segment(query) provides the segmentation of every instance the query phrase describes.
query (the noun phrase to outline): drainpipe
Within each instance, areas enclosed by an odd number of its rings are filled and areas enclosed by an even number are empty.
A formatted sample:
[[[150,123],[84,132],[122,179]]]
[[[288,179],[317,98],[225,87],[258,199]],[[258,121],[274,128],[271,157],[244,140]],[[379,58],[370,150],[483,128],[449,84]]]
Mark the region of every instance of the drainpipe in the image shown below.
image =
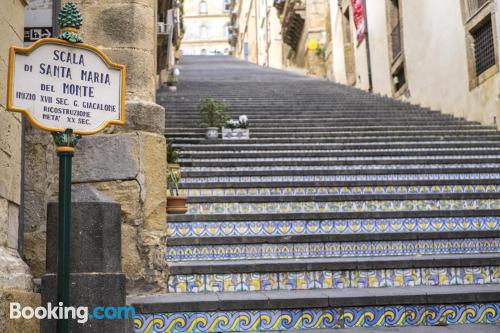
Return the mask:
[[[366,5],[367,1],[365,0],[363,2],[364,17],[365,23],[365,37],[366,43],[367,59],[368,71],[369,89],[368,87],[369,93],[373,91],[372,70],[371,58],[370,47],[369,39],[368,22],[367,9]]]
[[[53,37],[57,36],[59,33],[59,26],[57,22],[57,18],[61,7],[61,0],[53,0],[52,3],[53,3],[52,14],[52,21]]]
[[[258,25],[258,0],[254,0],[255,21],[255,38],[256,56],[256,62],[258,66],[259,64],[259,44]]]

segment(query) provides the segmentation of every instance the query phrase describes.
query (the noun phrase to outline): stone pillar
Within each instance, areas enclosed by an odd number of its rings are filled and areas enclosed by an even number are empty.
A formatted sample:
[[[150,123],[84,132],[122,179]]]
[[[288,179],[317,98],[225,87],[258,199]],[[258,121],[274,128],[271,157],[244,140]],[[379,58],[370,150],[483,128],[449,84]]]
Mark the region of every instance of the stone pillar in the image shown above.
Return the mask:
[[[0,332],[10,333],[19,332],[39,332],[39,324],[37,320],[9,320],[9,306],[11,302],[17,302],[24,306],[37,307],[40,302],[39,294],[34,293],[31,273],[28,267],[21,257],[18,251],[19,233],[19,213],[21,201],[21,153],[22,135],[21,116],[6,111],[6,84],[9,47],[14,45],[21,46],[23,40],[24,18],[24,7],[27,2],[20,0],[0,0],[0,136]]]
[[[72,218],[70,232],[71,241],[70,246],[70,306],[80,307],[85,306],[91,310],[97,306],[126,306],[125,276],[121,271],[121,221],[120,217],[121,211],[119,204],[103,195],[89,185],[78,185],[73,188],[72,195]],[[46,273],[43,278],[42,293],[42,304],[52,303],[57,306],[57,271],[58,241],[58,202],[51,202],[48,206],[47,237],[47,262]],[[79,323],[75,320],[71,320],[70,325],[71,332],[76,333],[80,332],[85,333],[99,332],[120,333],[125,332],[130,320],[91,320],[85,323]],[[42,332],[51,333],[56,331],[56,320],[42,320]]]
[[[108,129],[105,134],[84,137],[77,148],[74,160],[74,183],[89,183],[122,205],[122,267],[127,276],[127,289],[129,293],[152,292],[161,292],[166,290],[165,262],[166,222],[166,148],[164,135],[165,109],[155,103],[156,81],[156,0],[109,0],[97,1],[75,0],[83,18],[81,36],[85,42],[96,46],[105,52],[113,62],[125,64],[127,69],[126,101],[127,123],[124,127],[116,126]]]

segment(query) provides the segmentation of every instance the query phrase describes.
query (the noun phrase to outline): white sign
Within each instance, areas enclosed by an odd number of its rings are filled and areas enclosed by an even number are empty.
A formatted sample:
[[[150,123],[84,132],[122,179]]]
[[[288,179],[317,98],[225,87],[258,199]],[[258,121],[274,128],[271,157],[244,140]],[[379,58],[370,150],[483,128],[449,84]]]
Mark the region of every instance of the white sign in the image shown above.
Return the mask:
[[[53,0],[31,0],[25,8],[24,33],[24,45],[27,46],[36,41],[43,38],[52,37],[52,28],[53,6]]]
[[[9,63],[9,75],[7,105],[9,111],[24,113],[33,124],[44,130],[62,132],[70,128],[77,134],[93,134],[103,129],[110,124],[125,124],[125,66],[112,63],[103,52],[92,46],[81,43],[71,43],[57,39],[48,38],[40,40],[28,48],[11,48]]]

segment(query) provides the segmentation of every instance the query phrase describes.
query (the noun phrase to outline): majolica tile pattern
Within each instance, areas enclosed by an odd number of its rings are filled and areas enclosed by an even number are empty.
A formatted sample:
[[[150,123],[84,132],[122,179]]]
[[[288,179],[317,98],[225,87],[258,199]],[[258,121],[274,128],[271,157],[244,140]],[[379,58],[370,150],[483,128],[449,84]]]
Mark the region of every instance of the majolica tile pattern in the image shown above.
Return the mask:
[[[379,181],[402,180],[446,180],[453,179],[457,180],[470,179],[496,179],[500,178],[500,173],[476,173],[472,174],[466,173],[450,173],[448,174],[392,174],[370,175],[318,175],[284,176],[233,176],[203,177],[183,178],[180,183],[186,184],[195,183],[200,183],[219,182],[223,183],[230,182],[287,182],[314,181],[318,182],[325,181]]]
[[[290,202],[236,203],[227,202],[217,203],[212,203],[188,204],[188,214],[264,214],[287,213],[300,213],[351,212],[418,211],[468,210],[487,210],[500,209],[500,199],[490,200],[473,199],[469,200],[393,200],[359,201],[325,202],[302,201]]]
[[[437,152],[442,151],[454,151],[458,152],[463,151],[498,151],[498,147],[472,147],[462,148],[445,147],[441,148],[407,148],[385,149],[346,149],[342,150],[334,149],[277,149],[268,152],[278,153],[311,152],[318,153],[325,152],[341,154],[345,152],[353,153],[357,153],[390,152],[429,152],[433,151]],[[183,150],[183,155],[190,155],[195,154],[202,157],[205,154],[212,154],[212,151],[197,151]],[[243,151],[246,153],[258,153],[262,154],[262,150],[251,149]],[[221,154],[225,153],[234,154],[235,150],[219,150],[216,152]]]
[[[500,186],[496,185],[435,185],[433,186],[369,186],[347,187],[295,187],[273,188],[266,187],[242,188],[217,188],[191,189],[181,190],[181,193],[189,197],[202,196],[210,197],[219,196],[280,196],[309,195],[313,196],[328,195],[364,195],[368,194],[372,195],[395,194],[427,194],[450,193],[495,193],[500,192]]]
[[[484,266],[482,267],[454,267],[397,269],[336,271],[320,271],[265,273],[206,274],[176,275],[170,276],[168,282],[168,291],[172,293],[225,292],[256,291],[283,290],[331,289],[354,288],[372,288],[395,287],[470,285],[496,284],[500,283],[500,266]]]
[[[261,161],[309,161],[313,162],[320,161],[341,161],[348,160],[369,161],[410,160],[418,159],[422,161],[428,160],[445,159],[456,159],[464,161],[468,159],[485,158],[498,158],[500,155],[488,155],[490,154],[482,155],[467,155],[455,154],[453,155],[437,155],[421,156],[415,155],[393,156],[350,156],[314,157],[310,156],[304,157],[299,157],[301,156],[291,158],[289,157],[262,157],[248,158],[236,157],[203,159],[203,161],[218,162],[238,162]],[[199,160],[195,158],[182,158],[178,160],[183,163],[190,162],[194,162],[195,166]]]
[[[296,258],[319,257],[355,257],[411,255],[476,253],[491,253],[500,252],[500,238],[468,238],[463,239],[416,240],[402,241],[370,241],[348,242],[299,243],[263,244],[248,244],[172,246],[167,247],[166,259],[170,261],[215,260],[269,259],[274,258]]]
[[[322,170],[350,170],[354,169],[359,170],[395,170],[406,169],[410,170],[415,169],[441,169],[445,166],[441,164],[396,164],[392,165],[358,165],[354,166],[350,165],[322,166],[278,166],[248,167],[187,167],[183,168],[183,172],[202,171],[220,172],[222,173],[228,171],[273,171],[278,170],[297,171]],[[496,168],[500,167],[500,164],[494,163],[472,163],[468,164],[454,164],[446,165],[446,168],[451,169],[476,168]]]
[[[430,326],[481,323],[498,323],[500,319],[500,304],[496,303],[489,304],[466,304],[414,306],[360,307],[277,310],[244,311],[206,312],[186,312],[137,315],[134,321],[134,328],[137,333],[188,333],[243,332],[254,331],[258,332],[286,330],[328,329],[362,327],[395,327],[425,325]]]
[[[363,219],[341,220],[306,220],[262,221],[195,222],[167,223],[168,235],[172,237],[206,237],[229,236],[261,236],[284,235],[297,235],[375,233],[416,232],[438,232],[461,231],[500,230],[500,217],[441,217],[437,218],[413,218],[391,219]]]

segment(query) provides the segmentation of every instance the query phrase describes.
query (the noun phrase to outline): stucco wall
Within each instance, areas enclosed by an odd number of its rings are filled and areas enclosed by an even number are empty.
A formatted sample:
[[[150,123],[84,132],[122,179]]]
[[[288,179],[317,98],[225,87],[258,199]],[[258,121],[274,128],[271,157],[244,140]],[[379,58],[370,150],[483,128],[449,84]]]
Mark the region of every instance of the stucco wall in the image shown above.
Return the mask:
[[[500,109],[500,75],[498,74],[469,92],[469,78],[464,29],[459,1],[453,0],[407,0],[402,2],[402,10],[404,26],[404,33],[405,53],[407,64],[407,74],[412,101],[459,116],[487,124],[493,124],[493,120]],[[497,32],[499,28],[500,14],[497,10]]]

